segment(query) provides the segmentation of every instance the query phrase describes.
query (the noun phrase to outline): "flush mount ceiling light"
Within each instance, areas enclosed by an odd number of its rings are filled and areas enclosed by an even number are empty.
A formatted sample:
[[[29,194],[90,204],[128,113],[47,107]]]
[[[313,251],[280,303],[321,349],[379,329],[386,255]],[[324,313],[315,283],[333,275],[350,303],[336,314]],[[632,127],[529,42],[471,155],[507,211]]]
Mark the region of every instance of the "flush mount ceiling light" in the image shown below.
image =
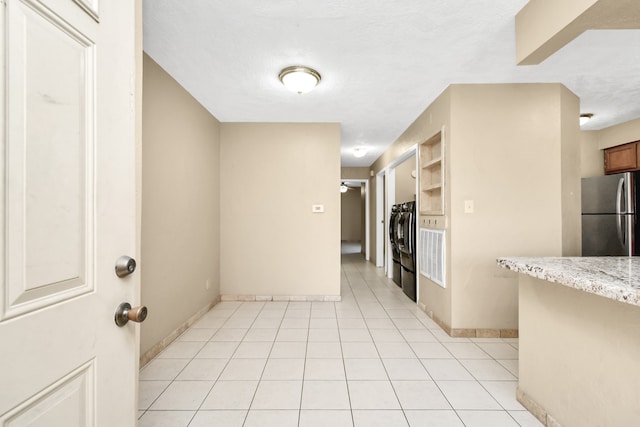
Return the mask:
[[[358,146],[360,147],[355,147],[353,150],[353,154],[356,158],[360,158],[364,157],[367,153],[367,151],[366,147]]]
[[[320,82],[321,78],[320,74],[316,71],[308,67],[302,66],[290,66],[282,70],[279,75],[280,80],[286,88],[293,92],[300,94],[305,93],[310,91]]]
[[[590,121],[593,116],[593,114],[591,113],[586,113],[584,114],[580,114],[580,126],[584,125],[585,124]]]
[[[340,192],[342,193],[346,193],[348,191],[348,187],[346,186],[344,182],[342,182],[340,186]]]

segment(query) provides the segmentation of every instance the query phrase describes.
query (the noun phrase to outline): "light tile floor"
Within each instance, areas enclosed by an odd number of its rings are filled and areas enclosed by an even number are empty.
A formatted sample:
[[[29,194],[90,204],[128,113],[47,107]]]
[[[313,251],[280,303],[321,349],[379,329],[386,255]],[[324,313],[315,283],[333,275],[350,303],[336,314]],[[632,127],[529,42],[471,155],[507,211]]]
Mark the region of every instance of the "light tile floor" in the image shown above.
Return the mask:
[[[139,425],[176,427],[325,426],[493,427],[542,426],[515,399],[518,370],[518,339],[452,339],[402,293],[399,288],[359,254],[342,253],[342,302],[221,302],[140,371]]]

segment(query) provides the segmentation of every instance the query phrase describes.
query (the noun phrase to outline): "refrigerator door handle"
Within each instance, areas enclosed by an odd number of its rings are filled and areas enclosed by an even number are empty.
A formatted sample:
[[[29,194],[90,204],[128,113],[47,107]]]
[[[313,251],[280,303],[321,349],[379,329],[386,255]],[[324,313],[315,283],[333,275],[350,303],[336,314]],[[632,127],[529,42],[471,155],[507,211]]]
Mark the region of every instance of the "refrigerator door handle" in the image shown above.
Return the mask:
[[[617,188],[616,199],[616,214],[620,215],[626,213],[626,205],[625,207],[625,211],[622,210],[623,201],[625,200],[625,193],[624,189],[625,185],[625,181],[624,177],[619,180]]]
[[[620,243],[625,247],[625,234],[622,229],[623,214],[625,213],[622,208],[623,202],[625,196],[624,187],[625,180],[624,177],[619,180],[617,188],[616,199],[616,224],[617,236]]]

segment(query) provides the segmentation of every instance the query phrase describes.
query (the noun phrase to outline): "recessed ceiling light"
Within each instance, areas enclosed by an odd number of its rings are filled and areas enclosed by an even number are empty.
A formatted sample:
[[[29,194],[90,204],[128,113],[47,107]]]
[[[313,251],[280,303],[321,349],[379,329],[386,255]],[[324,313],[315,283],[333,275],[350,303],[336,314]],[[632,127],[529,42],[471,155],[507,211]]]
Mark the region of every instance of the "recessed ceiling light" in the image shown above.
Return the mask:
[[[316,71],[308,67],[302,66],[290,66],[282,70],[279,75],[280,80],[286,88],[293,92],[301,94],[311,91],[321,80],[320,74]]]
[[[593,116],[593,114],[591,113],[583,113],[585,114],[580,114],[580,126],[584,125],[585,124],[590,121]]]

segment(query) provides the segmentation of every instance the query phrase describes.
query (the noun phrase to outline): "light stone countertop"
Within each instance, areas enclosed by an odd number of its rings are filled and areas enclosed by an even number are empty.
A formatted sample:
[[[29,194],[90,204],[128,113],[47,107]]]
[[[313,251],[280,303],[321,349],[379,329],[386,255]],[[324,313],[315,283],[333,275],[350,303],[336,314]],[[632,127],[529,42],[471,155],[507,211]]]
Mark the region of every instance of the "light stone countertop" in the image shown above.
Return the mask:
[[[544,280],[552,282],[632,305],[640,306],[640,257],[555,257],[543,258],[505,257],[496,259],[498,266]]]

